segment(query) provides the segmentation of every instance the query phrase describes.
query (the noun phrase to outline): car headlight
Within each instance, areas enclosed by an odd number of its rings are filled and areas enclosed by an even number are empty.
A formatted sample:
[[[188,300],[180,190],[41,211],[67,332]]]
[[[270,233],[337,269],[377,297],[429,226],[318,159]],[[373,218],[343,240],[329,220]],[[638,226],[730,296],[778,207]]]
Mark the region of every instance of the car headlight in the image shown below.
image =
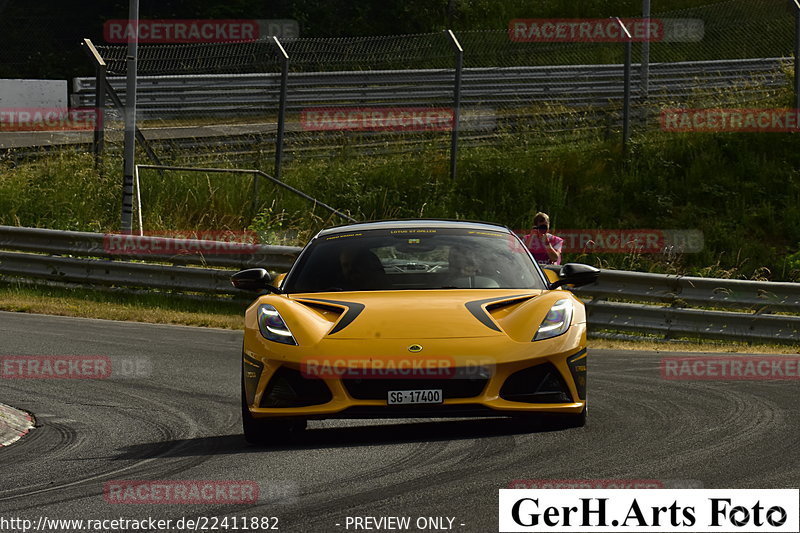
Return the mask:
[[[258,309],[258,323],[260,331],[263,337],[271,341],[292,345],[297,345],[297,343],[288,327],[278,311],[274,306],[267,304],[261,304]]]
[[[551,308],[539,327],[536,334],[533,339],[534,341],[546,339],[558,336],[566,332],[571,323],[573,308],[572,300],[567,299],[559,299]]]

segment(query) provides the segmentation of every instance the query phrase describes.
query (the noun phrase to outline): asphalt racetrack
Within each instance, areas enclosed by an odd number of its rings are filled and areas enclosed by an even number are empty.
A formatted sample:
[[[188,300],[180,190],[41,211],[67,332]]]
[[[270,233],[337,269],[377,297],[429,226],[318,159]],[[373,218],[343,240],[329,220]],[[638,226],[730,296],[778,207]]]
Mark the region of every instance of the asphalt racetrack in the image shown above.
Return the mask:
[[[0,356],[107,356],[113,361],[144,361],[137,371],[104,379],[0,379],[0,402],[34,413],[39,426],[14,445],[0,449],[0,518],[49,519],[154,518],[175,520],[194,517],[251,516],[277,517],[279,532],[347,531],[347,517],[450,517],[453,531],[498,531],[498,491],[518,480],[658,480],[667,486],[688,482],[708,488],[792,488],[800,481],[800,398],[797,381],[667,381],[659,373],[661,353],[589,351],[589,423],[584,429],[525,432],[504,419],[327,421],[313,422],[298,441],[268,448],[249,447],[241,437],[239,375],[242,332],[7,313],[0,313]],[[108,502],[103,486],[117,480],[249,480],[259,484],[258,502],[249,504],[129,504]]]

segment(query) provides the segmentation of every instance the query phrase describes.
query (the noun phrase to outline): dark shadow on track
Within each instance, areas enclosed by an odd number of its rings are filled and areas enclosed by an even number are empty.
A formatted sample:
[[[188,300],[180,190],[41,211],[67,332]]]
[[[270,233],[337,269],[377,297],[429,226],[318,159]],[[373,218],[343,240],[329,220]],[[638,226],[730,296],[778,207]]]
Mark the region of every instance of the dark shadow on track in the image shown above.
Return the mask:
[[[560,429],[541,422],[526,422],[505,418],[397,423],[356,427],[313,428],[282,438],[274,443],[261,446],[254,446],[247,443],[241,434],[213,436],[133,445],[122,449],[120,455],[114,459],[124,460],[152,455],[171,457],[197,456],[202,455],[256,453],[268,451],[296,450],[351,447],[470,439],[554,431]]]

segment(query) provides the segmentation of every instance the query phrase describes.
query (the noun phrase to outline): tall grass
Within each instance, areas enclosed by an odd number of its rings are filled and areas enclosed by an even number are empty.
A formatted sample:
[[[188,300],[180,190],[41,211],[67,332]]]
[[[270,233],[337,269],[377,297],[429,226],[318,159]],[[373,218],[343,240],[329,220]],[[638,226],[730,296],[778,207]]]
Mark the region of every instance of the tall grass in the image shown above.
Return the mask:
[[[535,211],[549,211],[557,233],[558,228],[635,228],[700,229],[705,235],[705,250],[676,257],[607,255],[578,258],[602,266],[740,277],[800,280],[800,155],[795,134],[668,134],[655,132],[637,136],[629,157],[623,157],[616,142],[597,139],[535,151],[513,137],[499,146],[461,148],[457,179],[449,178],[449,160],[444,152],[423,147],[417,154],[359,157],[346,153],[325,159],[291,161],[284,170],[285,181],[360,220],[414,217],[439,217],[490,220],[518,229],[530,227]],[[253,229],[263,232],[271,243],[300,244],[320,227],[342,222],[324,210],[273,185],[261,183],[257,212],[252,207],[252,181],[248,176],[150,171],[142,172],[143,217],[146,231],[200,229]],[[118,228],[121,180],[119,168],[107,167],[102,174],[93,169],[90,155],[60,151],[13,167],[6,162],[0,173],[0,224],[111,232]]]
[[[11,161],[0,159],[0,224],[45,227],[67,230],[78,230],[97,231],[113,227],[117,224],[121,196],[119,192],[120,180],[111,173],[103,174],[96,172],[93,167],[93,160],[90,154],[67,151],[56,151],[29,162],[16,165]]]
[[[632,159],[621,158],[617,144],[600,141],[580,146],[562,146],[540,154],[512,148],[475,148],[462,151],[457,180],[449,180],[445,159],[421,156],[369,161],[368,165],[352,160],[336,160],[291,168],[291,182],[365,218],[438,216],[497,221],[516,229],[530,227],[534,213],[543,209],[551,214],[555,228],[638,228],[699,229],[705,234],[705,250],[676,258],[608,256],[599,257],[604,265],[691,272],[750,277],[756,273],[775,279],[796,279],[798,275],[787,262],[789,254],[797,250],[800,239],[800,156],[794,148],[796,137],[789,134],[653,135],[635,144]]]

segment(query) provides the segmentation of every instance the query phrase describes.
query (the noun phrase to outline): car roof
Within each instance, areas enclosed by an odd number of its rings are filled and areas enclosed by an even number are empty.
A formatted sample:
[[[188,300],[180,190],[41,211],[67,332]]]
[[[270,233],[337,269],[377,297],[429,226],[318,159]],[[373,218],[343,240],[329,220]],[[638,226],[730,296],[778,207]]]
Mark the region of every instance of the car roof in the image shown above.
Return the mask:
[[[365,222],[332,227],[321,230],[317,235],[318,237],[340,233],[392,228],[402,229],[415,228],[453,228],[474,230],[495,231],[509,233],[512,231],[505,226],[493,223],[474,221],[439,219],[398,219],[394,220],[385,220]]]

